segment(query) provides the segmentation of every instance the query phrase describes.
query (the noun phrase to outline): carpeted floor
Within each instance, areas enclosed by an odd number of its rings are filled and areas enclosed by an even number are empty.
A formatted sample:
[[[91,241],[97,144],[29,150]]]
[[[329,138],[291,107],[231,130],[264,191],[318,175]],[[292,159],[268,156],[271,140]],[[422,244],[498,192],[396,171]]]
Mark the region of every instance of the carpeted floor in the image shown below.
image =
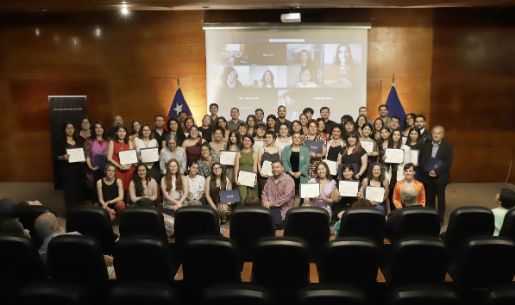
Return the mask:
[[[447,188],[447,211],[446,219],[452,210],[458,207],[468,205],[474,205],[483,206],[491,208],[495,207],[494,196],[499,192],[500,188],[505,186],[515,190],[515,185],[511,184],[497,183],[452,183]],[[38,200],[60,214],[64,214],[63,194],[59,191],[54,191],[52,183],[48,182],[4,182],[0,184],[0,197],[9,197],[17,202],[27,200]]]

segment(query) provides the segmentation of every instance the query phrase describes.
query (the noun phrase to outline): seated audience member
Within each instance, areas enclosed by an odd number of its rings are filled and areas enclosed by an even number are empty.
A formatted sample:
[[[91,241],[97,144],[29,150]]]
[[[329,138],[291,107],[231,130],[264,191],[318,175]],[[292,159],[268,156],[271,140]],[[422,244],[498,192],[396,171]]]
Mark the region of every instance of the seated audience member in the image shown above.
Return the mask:
[[[357,201],[358,192],[355,197],[341,197],[341,199],[332,206],[333,211],[332,216],[333,214],[333,220],[341,218],[341,216],[347,209],[351,208],[352,204]],[[342,164],[340,170],[341,174],[340,181],[354,181],[354,170],[351,164]]]
[[[366,198],[366,189],[368,186],[373,187],[381,187],[385,189],[385,193],[382,202],[371,202],[374,207],[381,211],[386,215],[389,214],[390,209],[389,208],[388,196],[389,190],[389,182],[385,175],[385,170],[383,166],[379,163],[373,163],[369,169],[367,177],[362,180],[359,193],[358,194],[358,198]]]
[[[317,174],[316,178],[310,179],[309,183],[319,183],[320,187],[320,195],[318,198],[306,199],[305,203],[325,209],[328,213],[331,218],[332,216],[332,207],[334,203],[339,201],[340,199],[339,193],[337,187],[336,181],[332,179],[328,165],[324,162],[322,162],[317,165]]]
[[[276,208],[280,209],[283,221],[284,221],[287,211],[294,206],[295,198],[295,183],[292,177],[284,172],[284,167],[280,161],[274,161],[272,164],[272,172],[273,176],[268,179],[262,191],[262,203],[264,207],[269,209]]]
[[[220,191],[232,190],[232,185],[230,180],[225,174],[221,164],[217,162],[212,165],[211,174],[205,181],[205,186],[204,188],[207,202],[212,209],[216,211],[222,224],[226,222],[231,212],[230,203],[220,202]]]
[[[157,183],[155,179],[149,176],[148,169],[145,164],[139,164],[136,169],[136,172],[134,178],[130,183],[129,188],[129,193],[131,202],[135,203],[143,199],[148,199],[155,204],[158,197],[158,187]]]
[[[494,236],[498,236],[504,221],[505,216],[509,209],[513,208],[515,205],[515,192],[507,188],[502,188],[499,193],[495,195],[495,200],[498,207],[491,209],[494,215],[495,223],[495,227]]]
[[[199,175],[199,163],[193,162],[189,168],[188,175],[186,176],[188,181],[188,190],[189,190],[185,205],[190,206],[190,205],[195,206],[201,206],[205,200],[204,193],[205,183],[205,179],[203,175]]]
[[[184,174],[186,170],[186,166],[187,160],[186,153],[183,147],[177,145],[177,141],[173,138],[169,138],[167,142],[165,147],[161,150],[160,155],[160,162],[159,160],[161,172],[164,175],[166,172],[166,165],[170,160],[174,159],[178,161],[180,169],[180,174]]]
[[[186,177],[181,175],[179,171],[179,164],[177,160],[173,159],[167,163],[167,170],[161,181],[161,189],[163,196],[163,211],[168,214],[174,216],[176,210],[184,205],[186,199],[189,192],[188,187],[188,181]]]
[[[124,193],[122,181],[115,176],[116,171],[116,167],[112,164],[108,164],[105,168],[105,177],[100,179],[96,182],[96,186],[98,198],[100,205],[108,212],[110,220],[114,221],[118,213],[121,213],[125,208],[124,197]]]
[[[60,223],[57,217],[52,212],[46,212],[36,217],[34,226],[36,231],[38,235],[42,238],[43,242],[39,250],[40,255],[43,261],[46,263],[47,252],[49,243],[53,238],[57,236],[66,234],[73,235],[80,235],[80,233],[75,231],[73,232],[66,232],[64,227]],[[112,269],[113,261],[112,256],[104,255],[104,260],[108,269],[109,274],[111,275]]]
[[[393,192],[393,203],[397,209],[402,208],[406,206],[416,204],[424,206],[426,202],[424,185],[422,183],[415,179],[415,168],[413,163],[407,163],[404,167],[404,179],[396,183]],[[417,197],[414,203],[404,204],[408,202],[403,196],[403,190],[404,192],[404,196],[411,196],[412,190],[416,192]]]

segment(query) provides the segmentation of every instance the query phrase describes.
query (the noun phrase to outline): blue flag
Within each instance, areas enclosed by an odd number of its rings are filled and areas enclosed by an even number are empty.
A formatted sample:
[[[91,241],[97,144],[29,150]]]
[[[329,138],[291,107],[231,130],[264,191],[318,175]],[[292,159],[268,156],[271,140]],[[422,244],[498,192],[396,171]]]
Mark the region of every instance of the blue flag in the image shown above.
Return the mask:
[[[182,90],[178,88],[173,99],[173,101],[170,107],[168,114],[168,119],[170,118],[174,118],[178,117],[178,116],[181,111],[185,111],[189,116],[192,116],[192,113],[183,95]]]
[[[396,90],[395,85],[392,85],[391,90],[388,96],[386,101],[386,105],[388,108],[390,117],[395,116],[399,117],[400,119],[401,124],[403,124],[406,114],[404,109],[399,98]]]

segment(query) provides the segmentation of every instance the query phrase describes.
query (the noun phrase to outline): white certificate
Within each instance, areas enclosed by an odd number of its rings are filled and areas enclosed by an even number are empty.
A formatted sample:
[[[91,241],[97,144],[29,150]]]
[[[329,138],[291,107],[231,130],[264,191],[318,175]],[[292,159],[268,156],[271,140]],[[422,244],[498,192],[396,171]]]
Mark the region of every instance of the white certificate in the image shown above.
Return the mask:
[[[402,164],[404,161],[404,150],[402,149],[397,149],[387,148],[385,151],[385,157],[386,155],[385,163],[400,164]]]
[[[324,162],[328,165],[330,172],[331,175],[335,176],[337,173],[337,165],[335,161],[333,161],[325,159]]]
[[[367,186],[366,189],[366,199],[373,202],[377,202],[379,203],[383,202],[384,197],[385,193],[385,189],[382,187],[377,187]]]
[[[239,184],[244,186],[253,187],[255,186],[256,178],[256,173],[252,172],[244,171],[239,171],[238,180]]]
[[[261,169],[261,173],[269,177],[273,175],[272,172],[272,162],[265,160],[262,165]]]
[[[151,163],[159,161],[159,152],[157,147],[153,147],[155,148],[145,148],[140,150],[141,160],[144,163]]]
[[[411,150],[410,155],[410,162],[414,164],[416,166],[418,166],[419,154],[419,150]]]
[[[85,162],[85,158],[84,149],[82,148],[75,148],[71,149],[66,149],[66,152],[69,156],[68,162],[70,163]]]
[[[339,184],[339,190],[340,196],[345,197],[357,197],[357,195],[359,191],[359,181],[340,181]]]
[[[374,143],[373,141],[363,140],[365,141],[361,141],[360,143],[363,148],[367,153],[368,154],[369,154],[374,151]]]
[[[221,151],[220,157],[219,159],[221,164],[223,165],[234,166],[235,162],[236,154],[238,152],[228,151]]]
[[[303,198],[316,198],[320,196],[320,185],[317,183],[308,183],[306,184],[301,184],[300,187],[300,197]]]
[[[122,165],[126,165],[138,163],[137,155],[136,150],[132,149],[133,150],[121,151],[119,153],[119,157],[121,166]]]
[[[254,150],[257,151],[265,146],[265,141],[263,140],[255,140],[253,147]]]

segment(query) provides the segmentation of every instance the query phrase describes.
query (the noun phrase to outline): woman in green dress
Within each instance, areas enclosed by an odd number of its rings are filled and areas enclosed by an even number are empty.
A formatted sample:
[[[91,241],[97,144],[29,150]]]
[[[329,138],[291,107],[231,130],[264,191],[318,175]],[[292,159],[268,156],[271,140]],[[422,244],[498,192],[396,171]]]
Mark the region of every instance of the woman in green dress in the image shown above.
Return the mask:
[[[239,172],[242,171],[257,173],[258,153],[254,151],[252,147],[254,143],[254,140],[251,135],[245,134],[242,139],[242,149],[236,154],[234,172],[235,178],[236,176],[235,182],[239,189],[240,195],[240,200],[241,204],[245,204],[245,201],[250,197],[257,197],[258,194],[257,184],[255,180],[253,187],[245,186],[240,184],[238,177],[239,177]]]

